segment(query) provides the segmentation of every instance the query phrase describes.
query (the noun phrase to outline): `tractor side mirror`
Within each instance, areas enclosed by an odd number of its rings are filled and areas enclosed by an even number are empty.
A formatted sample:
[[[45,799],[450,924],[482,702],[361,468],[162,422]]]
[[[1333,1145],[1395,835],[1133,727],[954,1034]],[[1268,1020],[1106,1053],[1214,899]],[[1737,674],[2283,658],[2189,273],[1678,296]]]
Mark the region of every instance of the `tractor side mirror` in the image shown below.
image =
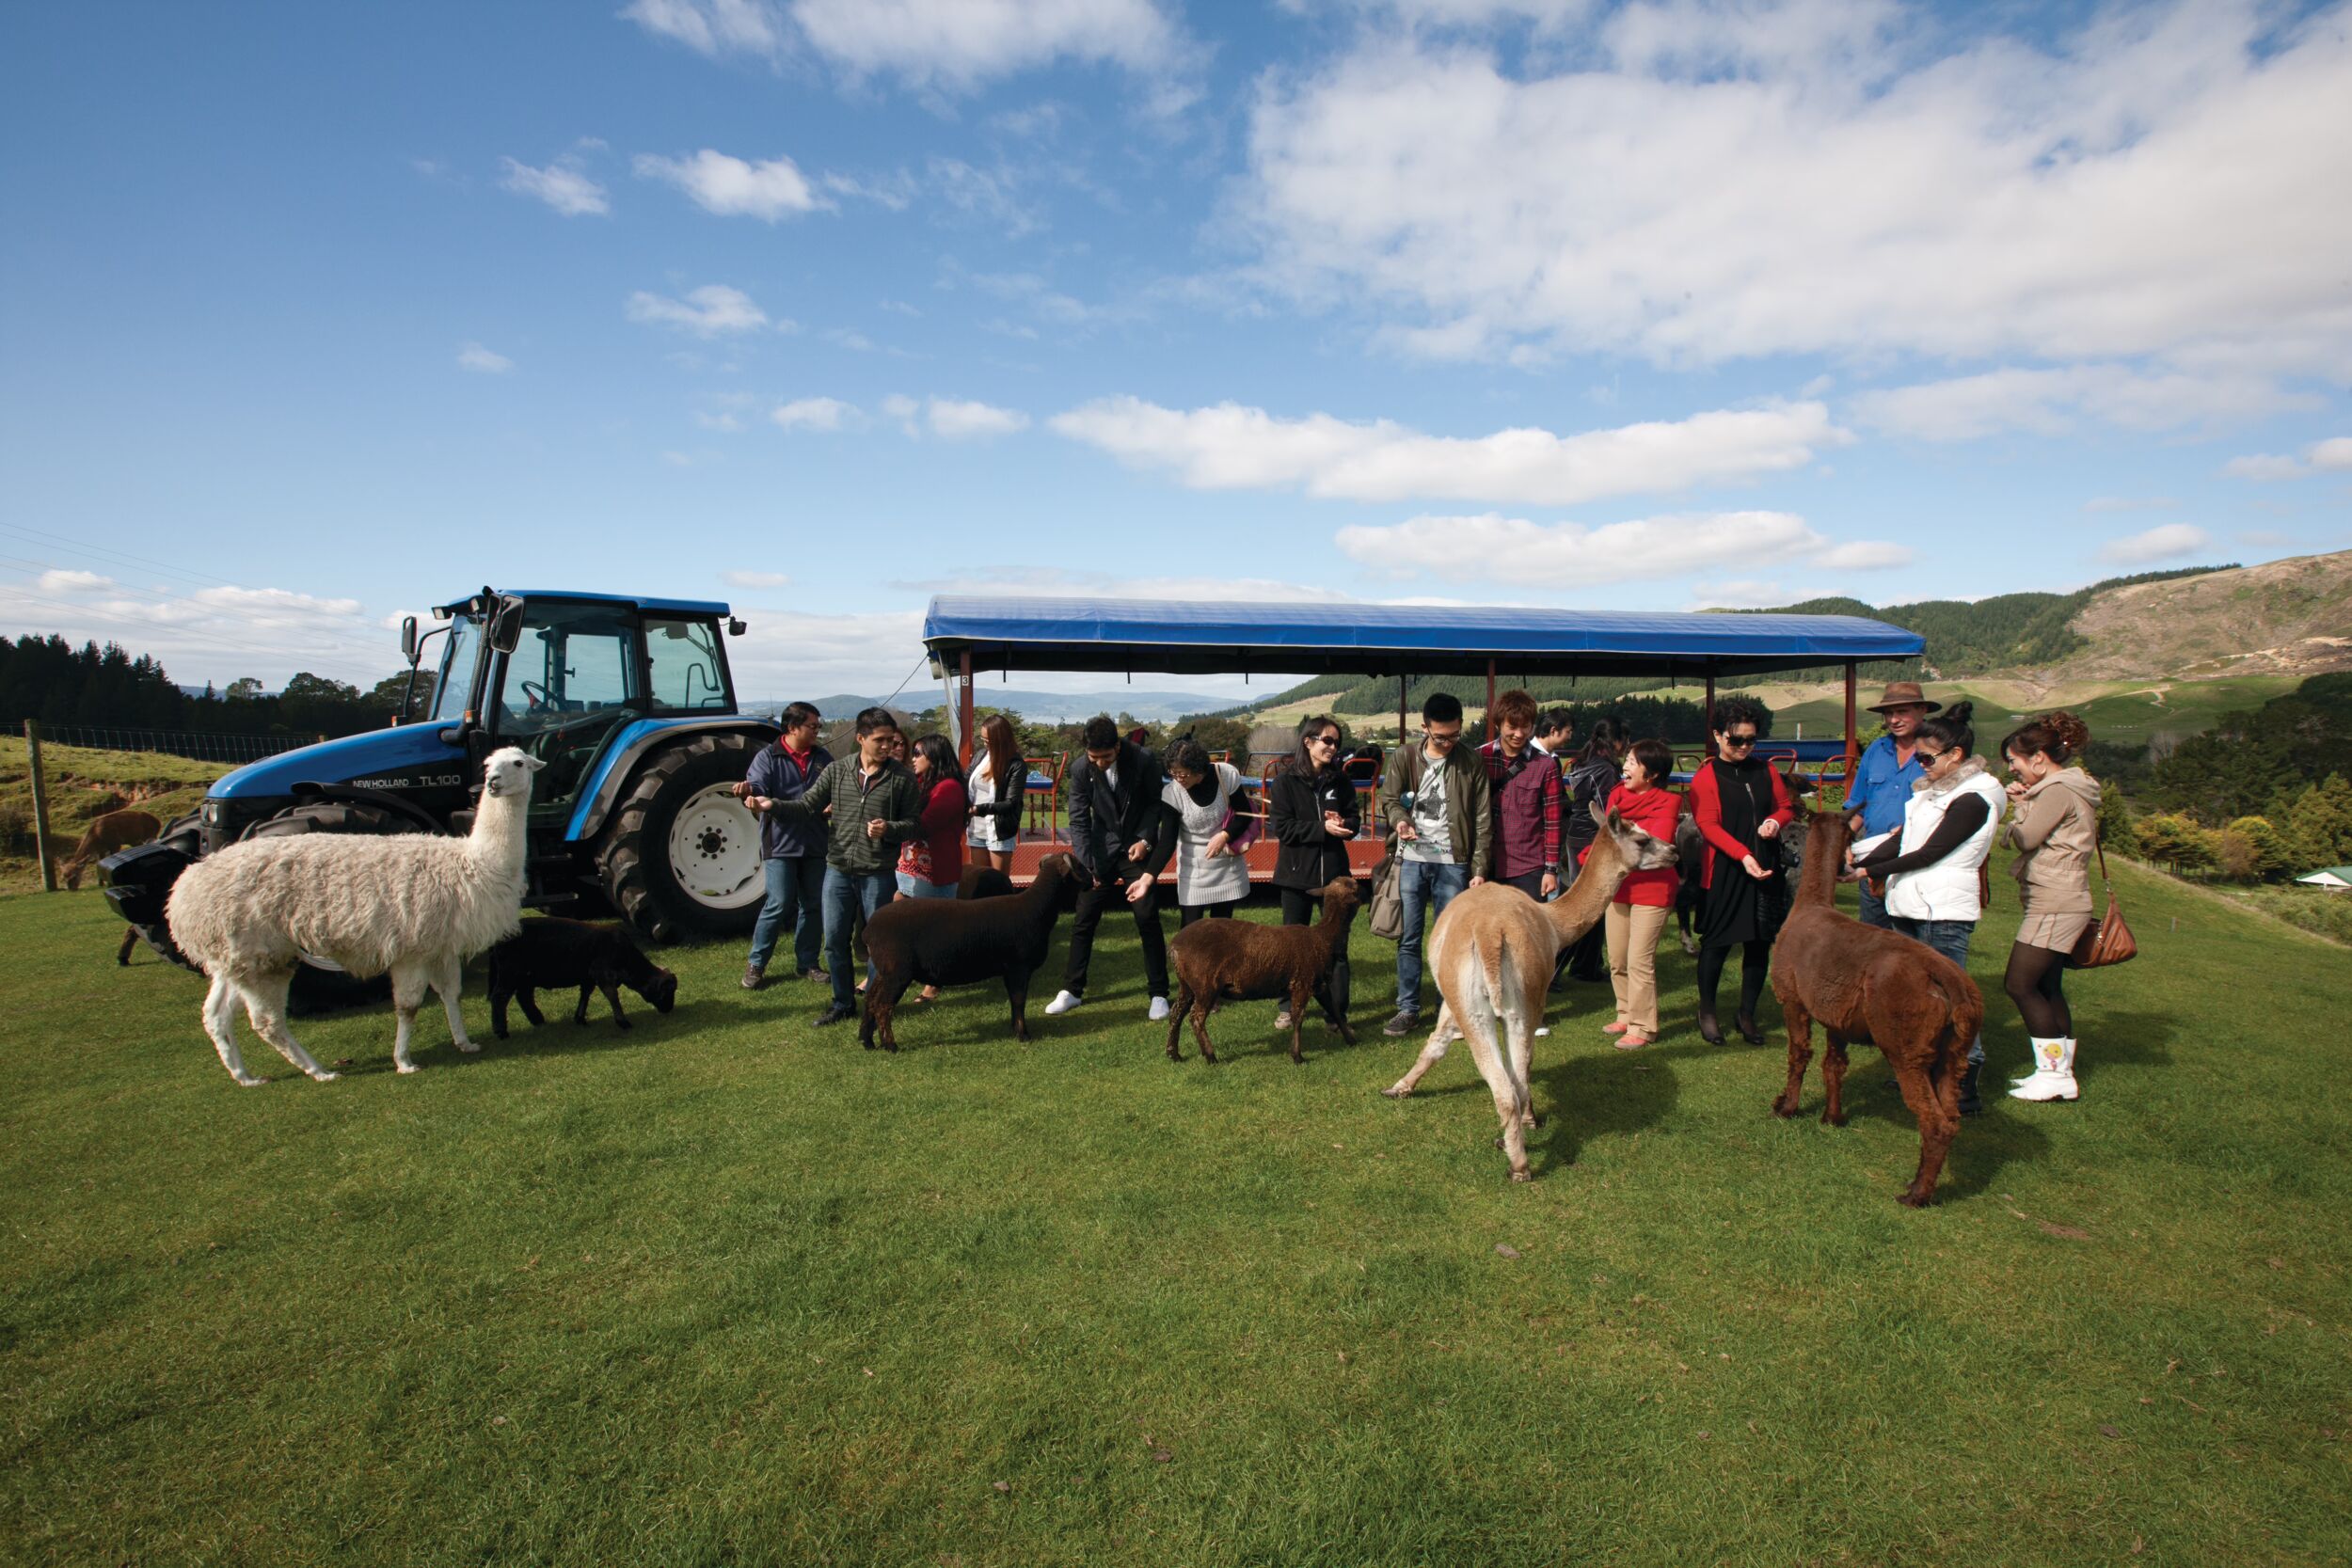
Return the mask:
[[[492,620],[489,639],[493,649],[503,654],[512,654],[518,646],[522,626],[524,606],[520,600],[509,598],[501,601]]]
[[[739,618],[730,618],[727,624],[727,629],[730,635],[739,637],[745,634],[747,630],[747,624]]]
[[[417,663],[419,651],[418,622],[414,615],[404,617],[401,627],[401,645],[404,657],[412,667]]]

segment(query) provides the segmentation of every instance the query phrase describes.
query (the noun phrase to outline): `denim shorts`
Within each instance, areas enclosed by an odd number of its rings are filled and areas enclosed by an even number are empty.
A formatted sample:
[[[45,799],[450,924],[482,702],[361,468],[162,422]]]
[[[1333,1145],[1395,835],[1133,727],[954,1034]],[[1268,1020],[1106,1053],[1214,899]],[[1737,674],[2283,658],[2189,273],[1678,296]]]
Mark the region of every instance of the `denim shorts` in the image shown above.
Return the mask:
[[[901,871],[897,874],[897,885],[900,894],[911,898],[955,899],[960,889],[957,884],[937,884],[927,881],[910,873]]]

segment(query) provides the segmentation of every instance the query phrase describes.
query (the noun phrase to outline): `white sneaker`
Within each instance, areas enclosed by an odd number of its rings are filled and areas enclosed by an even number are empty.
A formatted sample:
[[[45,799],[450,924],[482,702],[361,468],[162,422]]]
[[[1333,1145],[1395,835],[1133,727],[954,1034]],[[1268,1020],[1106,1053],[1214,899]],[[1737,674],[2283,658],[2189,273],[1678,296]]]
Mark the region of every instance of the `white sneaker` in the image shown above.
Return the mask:
[[[1151,999],[1148,1017],[1152,1022],[1164,1022],[1169,1017],[1170,1006],[1167,997],[1155,997]]]
[[[1540,1026],[1534,1031],[1534,1037],[1548,1037],[1550,1032],[1548,1026]]]
[[[1080,1006],[1083,999],[1064,989],[1043,1008],[1047,1016],[1058,1016],[1068,1013]]]

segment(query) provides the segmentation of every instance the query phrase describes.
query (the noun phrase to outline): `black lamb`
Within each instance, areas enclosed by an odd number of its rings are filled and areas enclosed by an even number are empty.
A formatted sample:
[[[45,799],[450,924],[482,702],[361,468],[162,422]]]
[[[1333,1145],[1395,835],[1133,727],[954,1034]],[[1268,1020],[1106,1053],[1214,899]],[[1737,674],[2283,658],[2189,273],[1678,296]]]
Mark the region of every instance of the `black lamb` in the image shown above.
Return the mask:
[[[506,1005],[513,998],[534,1028],[546,1022],[533,997],[535,989],[578,987],[579,997],[574,1022],[585,1025],[591,991],[601,990],[620,1029],[632,1027],[622,1007],[618,988],[625,984],[664,1015],[674,1008],[677,984],[675,974],[652,963],[618,927],[551,917],[524,921],[517,935],[495,946],[489,954],[488,985],[495,1036],[508,1038]]]
[[[867,926],[867,942],[874,972],[866,990],[859,1037],[866,1049],[898,1050],[892,1023],[896,1005],[911,984],[948,987],[1001,979],[1009,1000],[1014,1038],[1026,1042],[1025,1000],[1031,977],[1044,964],[1056,922],[1092,879],[1072,856],[1064,853],[1045,856],[1030,887],[1011,895],[963,900],[900,899],[879,910]]]

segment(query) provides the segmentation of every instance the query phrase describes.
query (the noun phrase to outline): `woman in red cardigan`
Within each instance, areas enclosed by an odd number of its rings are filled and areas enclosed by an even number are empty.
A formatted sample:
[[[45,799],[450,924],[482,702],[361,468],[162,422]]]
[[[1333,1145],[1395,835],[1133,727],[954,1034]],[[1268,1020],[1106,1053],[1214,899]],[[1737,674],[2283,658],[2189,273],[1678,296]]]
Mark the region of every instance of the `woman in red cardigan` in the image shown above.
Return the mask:
[[[969,812],[969,798],[955,752],[943,735],[928,734],[914,742],[912,766],[924,793],[917,818],[921,835],[904,842],[896,869],[899,898],[955,899],[963,870],[965,829]],[[926,985],[918,996],[924,1002],[937,999],[937,988]]]
[[[1689,791],[1696,822],[1703,838],[1698,977],[1700,1033],[1710,1045],[1724,1043],[1716,1010],[1718,985],[1732,948],[1742,950],[1740,994],[1735,1027],[1750,1044],[1763,1045],[1766,1037],[1753,1018],[1768,975],[1772,927],[1766,899],[1780,897],[1780,832],[1796,813],[1780,773],[1754,754],[1764,719],[1758,704],[1734,697],[1716,704],[1715,754],[1693,773]]]
[[[1604,916],[1611,976],[1615,995],[1616,1018],[1603,1032],[1617,1036],[1617,1049],[1630,1051],[1649,1044],[1659,1032],[1655,966],[1657,945],[1675,898],[1680,876],[1673,867],[1627,874]],[[1672,754],[1665,743],[1650,737],[1634,743],[1623,765],[1622,782],[1608,794],[1605,808],[1665,844],[1673,843],[1682,810],[1681,799],[1665,786],[1672,770]]]

